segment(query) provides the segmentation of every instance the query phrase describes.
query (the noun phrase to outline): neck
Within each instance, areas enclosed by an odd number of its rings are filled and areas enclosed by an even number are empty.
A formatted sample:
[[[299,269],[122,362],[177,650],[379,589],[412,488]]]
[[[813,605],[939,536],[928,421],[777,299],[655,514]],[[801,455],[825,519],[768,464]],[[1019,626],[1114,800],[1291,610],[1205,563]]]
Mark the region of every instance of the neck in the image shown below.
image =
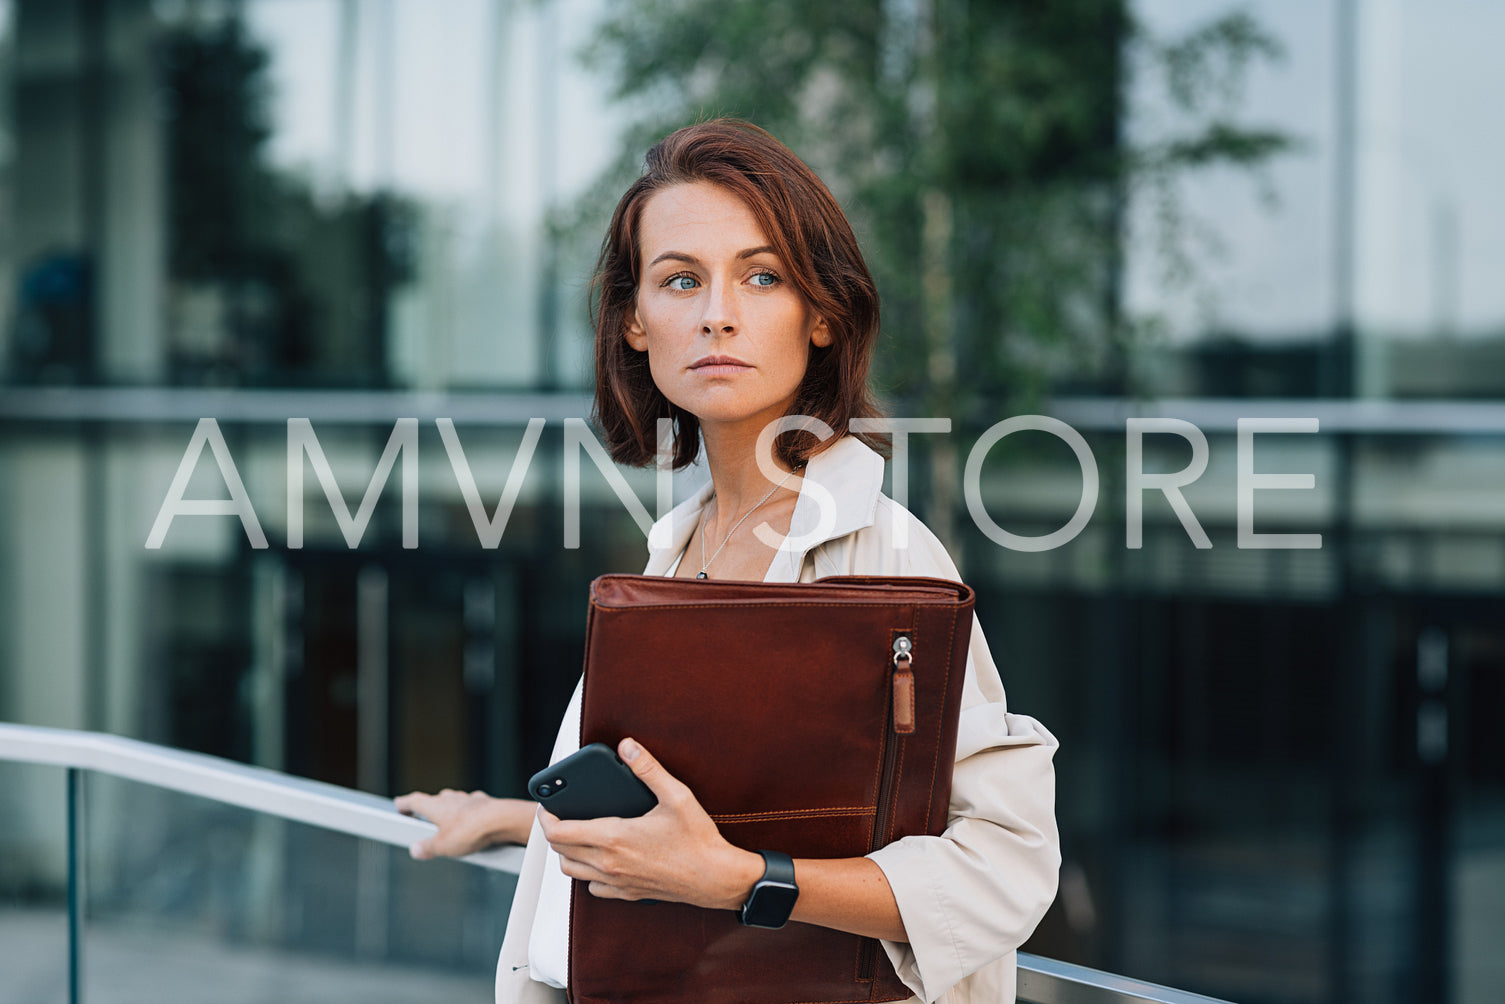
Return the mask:
[[[771,458],[765,455],[761,460],[770,469],[766,472],[758,466],[757,438],[762,429],[735,431],[703,427],[707,462],[717,500],[717,522],[735,519],[765,496],[791,469],[776,453]],[[798,482],[791,477],[784,487],[791,490]]]

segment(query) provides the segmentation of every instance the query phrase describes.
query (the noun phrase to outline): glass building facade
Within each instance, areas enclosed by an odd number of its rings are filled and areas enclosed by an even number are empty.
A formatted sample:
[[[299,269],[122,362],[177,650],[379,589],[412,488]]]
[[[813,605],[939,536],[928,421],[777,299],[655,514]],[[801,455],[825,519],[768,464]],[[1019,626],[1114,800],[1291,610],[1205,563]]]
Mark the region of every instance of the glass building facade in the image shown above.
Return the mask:
[[[595,574],[641,568],[644,534],[622,491],[654,508],[653,476],[580,462],[579,495],[566,489],[591,382],[585,291],[602,217],[590,192],[618,156],[634,109],[610,101],[609,59],[577,57],[606,10],[594,1],[420,0],[0,0],[0,720],[113,732],[385,794],[451,785],[513,795],[545,759],[580,664],[585,588]],[[1037,409],[1083,434],[1100,484],[1088,521],[1067,544],[1035,553],[1000,544],[995,528],[1038,537],[1064,525],[1083,499],[1082,464],[1039,432],[977,446],[1013,403],[985,398],[943,437],[916,436],[907,492],[964,569],[1013,705],[1059,735],[1058,802],[1065,855],[1060,898],[1029,947],[1040,953],[1243,1002],[1495,1001],[1505,996],[1505,743],[1493,722],[1505,704],[1505,282],[1505,140],[1491,125],[1503,73],[1486,48],[1505,31],[1505,8],[1459,0],[1262,0],[1246,7],[1282,53],[1251,68],[1237,114],[1294,140],[1252,173],[1219,168],[1187,175],[1169,192],[1187,224],[1191,279],[1171,277],[1155,248],[1165,192],[1129,192],[1115,288],[1120,308],[1157,332],[1133,354],[1134,391],[1066,378]],[[57,785],[23,770],[0,772],[0,911],[11,925],[60,896],[64,856]],[[240,834],[259,869],[209,854],[188,871],[210,889],[257,881],[254,928],[266,942],[346,952],[321,931],[363,910],[309,907],[308,874],[269,865],[298,836]],[[507,892],[455,886],[456,914],[427,926],[406,915],[361,958],[389,950],[485,973]],[[1147,490],[1136,548],[1129,479],[1135,470],[1172,475],[1196,460],[1186,435],[1146,431],[1138,468],[1129,416],[1179,418],[1206,437],[1206,471],[1182,490],[1193,521]],[[185,886],[104,867],[94,885],[101,915],[131,903],[197,917]],[[232,466],[267,546],[239,518],[180,516],[148,547],[180,469],[183,499],[230,499]],[[1130,138],[1175,132],[1167,97],[1126,67],[1120,128]],[[1240,537],[1241,494],[1256,476],[1312,474],[1312,488],[1254,490],[1255,533],[1321,534],[1321,547],[1256,547]],[[1150,35],[1192,31],[1212,13],[1204,3],[1139,0],[1129,10]],[[360,863],[335,848],[323,869],[383,878],[398,899],[430,873],[394,859]],[[1240,418],[1315,418],[1315,431],[1239,435]],[[416,436],[361,505],[401,419],[416,419]],[[160,814],[209,839],[238,825],[171,806]],[[161,835],[112,825],[109,854],[129,860]],[[309,419],[318,450],[289,449],[289,419]],[[122,816],[140,797],[121,784],[100,794]],[[979,463],[975,508],[964,486],[967,458]],[[289,463],[303,470],[301,493],[289,499]],[[678,499],[704,474],[675,476]]]

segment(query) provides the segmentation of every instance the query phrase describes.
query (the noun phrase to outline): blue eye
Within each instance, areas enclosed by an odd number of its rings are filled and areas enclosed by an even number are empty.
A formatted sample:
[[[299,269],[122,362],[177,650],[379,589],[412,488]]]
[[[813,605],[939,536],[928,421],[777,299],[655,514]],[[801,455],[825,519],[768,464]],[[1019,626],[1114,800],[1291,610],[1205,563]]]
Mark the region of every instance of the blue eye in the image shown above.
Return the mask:
[[[766,288],[774,286],[780,282],[779,278],[775,273],[765,271],[756,273],[751,278],[752,285],[759,286]]]
[[[668,288],[681,291],[688,291],[698,287],[698,280],[693,276],[686,274],[677,274],[669,278],[664,284]]]

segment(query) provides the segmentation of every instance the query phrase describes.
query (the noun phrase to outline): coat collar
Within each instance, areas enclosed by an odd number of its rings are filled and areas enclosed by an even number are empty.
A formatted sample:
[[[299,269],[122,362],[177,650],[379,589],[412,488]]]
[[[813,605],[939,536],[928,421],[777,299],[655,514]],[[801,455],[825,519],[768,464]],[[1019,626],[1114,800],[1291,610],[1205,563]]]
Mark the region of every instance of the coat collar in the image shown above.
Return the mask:
[[[798,582],[806,554],[821,544],[873,525],[883,483],[884,459],[854,437],[846,436],[809,460],[791,522],[791,529],[784,548],[776,555],[765,580],[771,582]],[[665,575],[684,551],[712,494],[712,485],[708,481],[695,493],[651,526],[648,541],[650,555],[644,574]]]

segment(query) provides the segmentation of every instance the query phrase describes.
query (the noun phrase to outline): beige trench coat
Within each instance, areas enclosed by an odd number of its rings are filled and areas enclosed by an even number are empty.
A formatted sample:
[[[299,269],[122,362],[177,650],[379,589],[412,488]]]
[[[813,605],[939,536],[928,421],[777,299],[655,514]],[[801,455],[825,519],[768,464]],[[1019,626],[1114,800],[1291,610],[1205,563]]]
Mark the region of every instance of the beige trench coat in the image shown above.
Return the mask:
[[[952,1004],[1010,1004],[1015,1000],[1016,948],[1029,936],[1055,895],[1060,855],[1054,812],[1053,735],[1032,718],[1007,712],[1002,682],[980,628],[974,619],[959,728],[948,827],[941,836],[906,837],[869,855],[882,868],[892,888],[911,943],[881,942],[901,979],[915,994],[914,1001],[946,1001]],[[884,460],[858,440],[847,437],[811,459],[791,523],[790,548],[774,557],[766,582],[810,581],[824,576],[854,574],[960,577],[946,550],[920,521],[881,492]],[[499,960],[495,992],[498,1004],[561,1004],[565,992],[529,978],[529,947],[545,871],[559,866],[535,824],[525,856]],[[654,525],[649,537],[650,557],[644,574],[668,574],[685,548],[711,493],[709,484]],[[554,750],[555,759],[578,748],[578,690]]]

